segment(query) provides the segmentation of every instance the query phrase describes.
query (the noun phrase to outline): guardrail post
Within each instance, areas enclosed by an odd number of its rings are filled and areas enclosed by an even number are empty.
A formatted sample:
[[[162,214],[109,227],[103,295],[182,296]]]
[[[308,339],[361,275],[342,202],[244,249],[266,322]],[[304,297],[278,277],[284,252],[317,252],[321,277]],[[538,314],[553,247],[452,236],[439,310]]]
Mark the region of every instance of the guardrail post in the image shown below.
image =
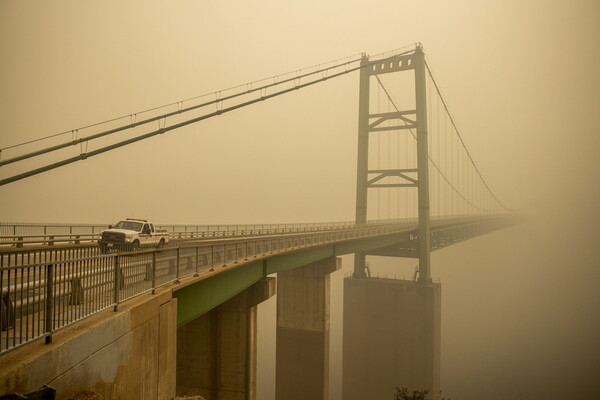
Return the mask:
[[[45,331],[46,335],[45,339],[45,343],[48,344],[52,342],[53,320],[54,301],[53,288],[53,264],[47,264],[46,267],[46,291],[45,302]]]
[[[176,267],[176,279],[174,283],[178,284],[179,283],[180,283],[179,279],[180,273],[180,249],[181,248],[177,247]]]
[[[145,273],[144,280],[147,281],[152,281],[153,269],[153,263],[152,261],[149,263],[145,264]],[[154,256],[154,253],[153,254]]]
[[[113,302],[114,306],[113,306],[115,313],[118,309],[118,304],[119,300],[118,296],[119,292],[119,288],[121,284],[120,273],[119,256],[115,254],[114,259],[114,275]]]
[[[200,247],[196,246],[195,251],[196,256],[195,267],[195,272],[194,277],[200,276],[199,275],[198,271],[199,265],[199,248]]]
[[[84,300],[84,290],[81,281],[81,277],[74,277],[70,280],[71,292],[69,301],[69,305],[81,305]]]
[[[157,252],[155,251],[153,252],[152,263],[152,278],[152,294],[155,294],[156,282],[156,274],[157,256]]]
[[[10,293],[5,293],[0,300],[0,331],[8,331],[10,327],[14,326],[15,307],[10,297]]]

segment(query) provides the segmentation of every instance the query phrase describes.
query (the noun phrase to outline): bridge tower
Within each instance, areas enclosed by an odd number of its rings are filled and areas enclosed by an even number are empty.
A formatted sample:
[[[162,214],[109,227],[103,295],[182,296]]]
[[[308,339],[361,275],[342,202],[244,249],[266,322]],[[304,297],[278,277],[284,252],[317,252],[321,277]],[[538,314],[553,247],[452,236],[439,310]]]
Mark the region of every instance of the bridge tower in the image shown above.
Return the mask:
[[[418,235],[419,283],[431,283],[430,262],[430,215],[429,192],[428,148],[425,66],[424,53],[420,44],[413,52],[376,61],[371,61],[364,55],[361,62],[359,94],[359,104],[356,215],[356,224],[363,224],[367,222],[368,189],[401,188],[418,189]],[[417,143],[417,168],[389,169],[369,169],[369,141],[371,133],[395,130],[404,130],[408,135],[408,130],[416,130]],[[370,113],[370,89],[371,77],[400,71],[414,71],[415,109],[409,110],[400,110],[384,113]],[[354,278],[366,278],[366,253],[355,253]],[[400,183],[380,183],[386,177],[401,177]],[[392,126],[383,126],[387,121],[396,123]],[[408,256],[399,252],[398,256]]]
[[[368,189],[404,188],[418,191],[418,230],[410,241],[399,245],[355,254],[354,274],[344,279],[344,306],[342,399],[347,400],[358,400],[366,398],[391,398],[395,388],[403,386],[413,390],[430,390],[434,399],[438,398],[440,370],[441,285],[431,281],[430,264],[430,230],[427,111],[426,90],[426,67],[422,47],[418,44],[415,50],[379,60],[369,60],[367,56],[362,57],[360,75],[356,215],[356,224],[367,223]],[[391,165],[386,169],[373,168],[377,163],[369,163],[369,143],[371,133],[384,131],[398,131],[416,136],[416,165],[407,164],[402,168]],[[380,80],[378,75],[407,71],[414,73],[414,103],[405,106],[412,109],[398,109],[394,103],[395,111],[371,113],[370,84]],[[417,281],[373,278],[367,275],[366,255],[419,258],[419,276]]]

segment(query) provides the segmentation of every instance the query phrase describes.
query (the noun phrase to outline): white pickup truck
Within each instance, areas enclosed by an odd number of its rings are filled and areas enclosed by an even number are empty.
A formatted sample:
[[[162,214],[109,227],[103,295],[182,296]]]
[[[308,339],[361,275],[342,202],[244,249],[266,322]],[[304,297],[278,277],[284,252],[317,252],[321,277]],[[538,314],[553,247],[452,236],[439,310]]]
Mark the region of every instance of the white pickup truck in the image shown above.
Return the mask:
[[[169,234],[163,230],[155,230],[154,225],[146,220],[127,218],[129,219],[119,221],[115,226],[111,225],[105,230],[101,231],[101,237],[98,241],[99,248],[101,253],[108,253],[111,247],[124,251],[137,251],[143,246],[152,246],[161,248],[169,242]]]

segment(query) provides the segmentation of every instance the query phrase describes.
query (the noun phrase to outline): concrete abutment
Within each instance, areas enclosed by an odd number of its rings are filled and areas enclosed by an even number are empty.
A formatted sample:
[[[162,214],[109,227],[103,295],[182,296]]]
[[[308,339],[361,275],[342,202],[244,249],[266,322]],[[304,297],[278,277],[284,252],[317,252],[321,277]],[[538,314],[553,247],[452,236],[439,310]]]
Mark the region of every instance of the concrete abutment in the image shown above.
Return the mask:
[[[32,392],[45,385],[56,388],[58,400],[70,398],[80,390],[91,390],[106,400],[135,399],[163,400],[175,397],[175,383],[177,299],[172,298],[170,290],[157,295],[142,295],[127,303],[120,305],[118,312],[103,311],[78,324],[54,333],[52,344],[46,345],[41,339],[0,357],[0,394]]]

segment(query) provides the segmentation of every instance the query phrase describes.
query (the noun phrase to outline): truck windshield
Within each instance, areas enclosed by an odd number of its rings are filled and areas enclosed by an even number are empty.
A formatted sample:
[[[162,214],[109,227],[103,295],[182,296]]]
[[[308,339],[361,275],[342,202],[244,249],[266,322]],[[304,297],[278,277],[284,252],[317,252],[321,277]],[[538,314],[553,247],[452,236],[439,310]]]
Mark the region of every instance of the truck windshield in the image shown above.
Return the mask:
[[[140,231],[143,223],[131,221],[119,221],[114,227],[114,228],[119,229],[124,229],[129,230]]]

